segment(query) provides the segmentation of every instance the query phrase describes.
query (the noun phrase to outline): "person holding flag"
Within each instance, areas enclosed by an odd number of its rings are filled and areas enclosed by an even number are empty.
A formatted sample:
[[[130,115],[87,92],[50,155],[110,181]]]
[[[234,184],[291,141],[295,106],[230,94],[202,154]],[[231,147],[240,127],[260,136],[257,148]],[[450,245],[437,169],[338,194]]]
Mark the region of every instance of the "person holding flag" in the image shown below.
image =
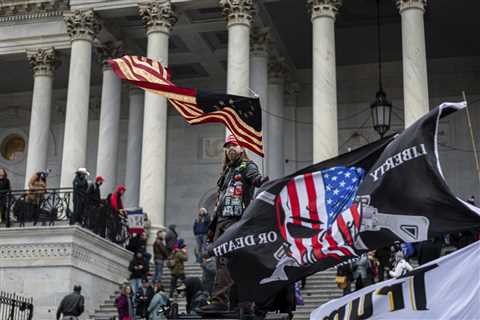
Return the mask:
[[[230,134],[226,138],[224,146],[225,150],[224,164],[221,175],[217,183],[218,189],[218,196],[215,215],[210,227],[210,234],[214,241],[220,237],[223,233],[240,219],[252,199],[255,187],[261,187],[268,179],[268,177],[264,177],[259,173],[257,165],[249,159],[245,151],[234,136]],[[201,311],[207,313],[225,312],[229,310],[229,302],[230,302],[230,311],[236,308],[236,301],[230,301],[229,296],[230,289],[236,290],[235,286],[232,287],[233,281],[227,267],[227,259],[224,257],[217,257],[217,270],[212,297],[212,303],[202,308]],[[232,292],[231,296],[236,294],[236,292]]]

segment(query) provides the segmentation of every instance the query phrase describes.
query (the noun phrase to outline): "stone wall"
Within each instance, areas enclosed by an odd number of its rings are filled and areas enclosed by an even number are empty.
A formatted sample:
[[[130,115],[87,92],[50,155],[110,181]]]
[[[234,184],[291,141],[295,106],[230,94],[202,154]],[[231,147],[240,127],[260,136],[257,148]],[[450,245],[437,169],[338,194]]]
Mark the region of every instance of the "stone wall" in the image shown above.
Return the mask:
[[[93,314],[95,309],[125,282],[129,275],[128,266],[131,256],[130,252],[88,231],[77,226],[58,226],[56,227],[9,228],[0,228],[0,288],[4,291],[14,293],[28,297],[33,297],[34,305],[34,319],[43,320],[54,319],[57,308],[62,298],[72,291],[74,284],[82,285],[82,294],[85,298],[85,312],[81,319],[87,319],[89,315]]]

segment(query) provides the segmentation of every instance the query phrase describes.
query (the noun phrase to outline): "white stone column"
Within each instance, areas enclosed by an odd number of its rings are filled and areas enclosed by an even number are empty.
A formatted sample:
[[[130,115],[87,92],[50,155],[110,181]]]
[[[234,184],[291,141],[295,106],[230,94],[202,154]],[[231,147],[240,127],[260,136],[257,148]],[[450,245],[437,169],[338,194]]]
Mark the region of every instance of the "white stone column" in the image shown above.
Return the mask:
[[[220,5],[227,20],[228,40],[227,93],[235,95],[249,96],[249,84],[250,78],[249,74],[250,63],[249,65],[250,55],[250,29],[253,19],[254,9],[253,0],[220,0]]]
[[[338,136],[337,113],[336,65],[335,46],[335,36],[334,31],[335,17],[341,4],[342,0],[307,0],[311,10],[311,18],[313,30],[313,37],[312,41],[313,49],[313,156],[313,162],[316,163],[335,156],[338,154]]]
[[[143,122],[144,110],[144,91],[136,88],[131,88],[129,95],[129,109],[128,132],[127,148],[126,167],[125,182],[127,189],[125,196],[125,205],[130,208],[139,206],[140,180],[141,171],[142,151]]]
[[[404,107],[405,127],[409,126],[429,111],[429,105],[428,82],[426,52],[424,21],[424,14],[427,0],[397,0],[397,6],[401,15],[402,33],[403,80],[404,90]]]
[[[53,47],[47,49],[27,50],[27,57],[33,69],[34,83],[28,146],[27,163],[26,167],[25,188],[28,188],[28,182],[30,178],[35,172],[46,169],[47,163],[51,110],[51,106],[53,86],[54,72],[57,62],[56,53]]]
[[[122,82],[120,78],[116,76],[111,67],[107,62],[108,59],[122,56],[123,54],[120,43],[115,43],[109,42],[96,48],[98,57],[103,66],[103,76],[101,102],[101,108],[99,128],[99,134],[96,172],[97,176],[103,176],[105,180],[102,186],[101,191],[103,197],[113,192],[116,185],[118,150],[120,119],[121,95]]]
[[[148,213],[152,223],[152,233],[157,228],[164,225],[165,219],[166,173],[167,131],[167,102],[165,98],[158,95],[146,92],[145,94],[144,117],[140,195],[140,206]],[[157,60],[164,65],[168,65],[168,52],[169,36],[171,29],[177,20],[172,9],[170,1],[161,2],[154,2],[139,4],[139,12],[145,25],[148,39],[147,56]]]
[[[269,37],[268,28],[259,29],[257,28],[251,32],[250,61],[250,87],[259,97],[262,109],[266,110],[268,103],[268,47]],[[262,121],[263,143],[264,153],[267,147],[266,131],[268,133],[267,114],[263,111],[262,111]],[[259,166],[259,170],[264,174],[266,174],[265,167],[266,165],[265,158],[258,157],[257,165]]]
[[[87,132],[88,128],[88,113],[90,89],[91,60],[92,54],[92,42],[95,35],[100,29],[100,25],[97,22],[93,10],[69,12],[64,13],[64,17],[68,33],[72,39],[69,74],[65,126],[61,175],[61,187],[71,187],[74,176],[74,172],[80,167],[85,167],[86,163]]]
[[[281,59],[275,58],[271,58],[269,65],[268,96],[268,113],[267,117],[268,121],[268,129],[267,136],[268,144],[266,158],[267,175],[272,179],[276,179],[282,177],[284,174],[284,163],[285,159],[284,148],[284,97],[286,69],[285,65]]]

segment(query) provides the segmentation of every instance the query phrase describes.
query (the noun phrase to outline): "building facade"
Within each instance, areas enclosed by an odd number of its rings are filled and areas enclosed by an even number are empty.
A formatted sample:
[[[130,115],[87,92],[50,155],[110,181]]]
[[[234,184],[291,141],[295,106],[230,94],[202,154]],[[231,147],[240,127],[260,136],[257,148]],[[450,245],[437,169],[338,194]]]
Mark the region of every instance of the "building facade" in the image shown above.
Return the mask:
[[[6,168],[15,189],[23,189],[32,172],[49,169],[48,187],[70,187],[77,167],[86,167],[92,175],[105,176],[104,194],[112,192],[116,184],[123,183],[127,186],[126,203],[128,207],[141,206],[148,214],[155,229],[168,224],[176,224],[182,236],[193,246],[192,221],[199,206],[213,207],[216,181],[222,164],[225,129],[219,125],[189,126],[162,97],[144,93],[121,82],[105,62],[125,54],[148,56],[169,65],[173,83],[183,86],[240,95],[259,94],[262,103],[265,159],[255,158],[266,175],[275,178],[378,139],[371,122],[370,107],[378,87],[376,20],[376,0],[165,0],[159,1],[121,0],[11,0],[0,3],[0,167]],[[480,110],[474,103],[480,96],[480,46],[468,36],[479,25],[474,15],[480,5],[466,0],[452,1],[399,0],[381,2],[381,46],[383,53],[383,87],[393,104],[391,131],[400,131],[442,101],[462,99],[461,92],[465,89],[469,101],[475,141],[480,139]],[[480,185],[476,178],[472,144],[464,112],[444,120],[440,129],[440,151],[444,172],[453,190],[461,197],[477,196]]]

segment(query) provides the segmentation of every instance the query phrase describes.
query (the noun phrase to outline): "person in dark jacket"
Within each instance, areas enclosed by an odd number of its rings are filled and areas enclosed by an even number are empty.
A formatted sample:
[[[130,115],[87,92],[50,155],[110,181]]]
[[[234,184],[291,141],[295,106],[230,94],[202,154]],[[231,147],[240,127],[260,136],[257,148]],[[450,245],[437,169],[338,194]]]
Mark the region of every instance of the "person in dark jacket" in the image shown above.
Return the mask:
[[[135,295],[141,286],[141,280],[145,278],[148,272],[148,264],[146,264],[144,257],[143,252],[137,252],[134,257],[130,263],[129,268],[129,270],[131,273],[130,277],[132,289]]]
[[[174,224],[168,226],[165,237],[166,248],[167,248],[169,254],[175,249],[178,239],[178,235],[176,231],[176,225],[172,225]]]
[[[264,177],[259,173],[257,165],[249,159],[245,151],[239,144],[233,134],[226,137],[224,146],[225,152],[223,171],[217,183],[218,189],[218,197],[215,215],[210,227],[213,236],[211,240],[215,240],[240,219],[248,206],[253,196],[255,188],[260,186],[269,179]],[[227,266],[227,260],[224,256],[217,258],[217,270],[212,298],[212,303],[202,308],[202,311],[206,313],[210,312],[212,313],[226,311],[229,309],[234,310],[237,306],[237,301],[229,298],[229,291],[231,296],[236,296],[236,288],[230,275]],[[244,303],[244,308],[247,312],[251,311],[249,303]]]
[[[210,218],[206,209],[204,208],[200,208],[197,216],[194,221],[193,228],[193,232],[196,239],[197,244],[196,253],[197,263],[201,263],[202,259],[202,254],[206,251],[208,230],[210,222]]]
[[[75,172],[75,177],[73,181],[73,213],[70,224],[74,224],[76,223],[85,226],[86,218],[87,195],[88,185],[88,180],[89,172],[84,168],[80,168]]]
[[[209,294],[205,291],[201,280],[197,277],[188,277],[184,279],[185,290],[186,304],[186,308],[187,314],[196,314],[197,310],[208,303]]]
[[[106,217],[104,212],[104,205],[101,198],[101,191],[100,189],[105,179],[101,176],[97,176],[94,183],[90,183],[87,190],[88,210],[88,228],[98,234],[104,237],[105,235],[106,221]]]
[[[151,301],[155,293],[153,287],[152,287],[147,279],[142,279],[142,283],[140,288],[137,291],[135,295],[136,309],[136,316],[140,317],[141,318],[148,318],[148,308]]]
[[[81,286],[77,285],[74,288],[73,292],[64,297],[61,302],[57,310],[56,317],[57,320],[60,320],[61,315],[63,319],[76,320],[84,311],[84,298],[81,294]]]
[[[163,272],[164,262],[168,257],[168,251],[165,244],[163,231],[157,231],[157,236],[153,244],[154,258],[155,268],[155,272],[153,280],[154,284],[160,283],[162,276]]]
[[[6,170],[4,168],[0,168],[0,223],[6,221],[7,215],[7,195],[8,193],[11,189],[10,184]]]

